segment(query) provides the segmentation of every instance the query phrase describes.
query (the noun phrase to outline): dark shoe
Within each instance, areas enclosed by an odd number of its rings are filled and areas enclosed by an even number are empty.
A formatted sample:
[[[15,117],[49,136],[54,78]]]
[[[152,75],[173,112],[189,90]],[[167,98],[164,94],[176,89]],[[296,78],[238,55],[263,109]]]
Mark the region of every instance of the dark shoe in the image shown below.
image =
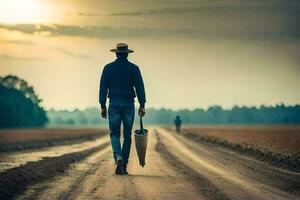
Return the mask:
[[[124,174],[128,174],[127,169],[127,164],[124,164]]]
[[[124,166],[123,161],[124,160],[118,160],[117,162],[117,166],[115,172],[116,175],[121,175],[125,174]]]

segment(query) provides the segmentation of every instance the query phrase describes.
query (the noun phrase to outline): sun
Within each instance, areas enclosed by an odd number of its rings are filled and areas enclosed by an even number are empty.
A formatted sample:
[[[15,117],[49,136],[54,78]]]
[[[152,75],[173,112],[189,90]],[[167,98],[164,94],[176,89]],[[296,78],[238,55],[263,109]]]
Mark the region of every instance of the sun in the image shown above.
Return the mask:
[[[3,23],[39,23],[45,20],[44,16],[44,12],[45,10],[41,4],[42,0],[0,0],[0,22]]]

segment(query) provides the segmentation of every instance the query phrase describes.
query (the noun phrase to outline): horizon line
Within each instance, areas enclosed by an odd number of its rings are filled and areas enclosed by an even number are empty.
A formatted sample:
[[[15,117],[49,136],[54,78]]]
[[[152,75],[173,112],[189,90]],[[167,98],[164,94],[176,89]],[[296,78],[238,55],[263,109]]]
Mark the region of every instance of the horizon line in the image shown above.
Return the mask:
[[[278,106],[293,107],[300,106],[300,103],[292,104],[288,104],[281,102],[282,103],[270,104],[251,105],[237,105],[237,104],[230,107],[225,107],[218,104],[213,104],[206,107],[200,107],[202,106],[190,108],[181,108],[161,107],[149,107],[145,106],[146,110],[150,109],[157,110],[163,110],[161,109],[176,111],[180,111],[184,110],[193,111],[199,109],[207,111],[209,108],[214,107],[220,107],[224,110],[231,110],[235,107],[239,107],[240,108],[244,107],[249,108],[259,108],[263,106],[266,107],[280,107]],[[51,108],[47,109],[43,108],[48,112],[49,111],[66,111],[70,112],[79,111],[84,111],[89,109],[93,109],[95,108],[100,110],[101,109],[100,106],[87,106],[89,107],[81,108]],[[136,108],[139,106],[135,106]]]

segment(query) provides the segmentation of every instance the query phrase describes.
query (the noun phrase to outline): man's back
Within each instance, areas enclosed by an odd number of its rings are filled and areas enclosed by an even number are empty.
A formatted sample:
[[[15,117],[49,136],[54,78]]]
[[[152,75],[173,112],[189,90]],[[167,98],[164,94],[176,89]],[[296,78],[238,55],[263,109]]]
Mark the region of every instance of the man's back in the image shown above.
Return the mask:
[[[181,118],[177,116],[175,120],[174,121],[174,122],[176,126],[180,126],[182,122]]]
[[[100,86],[100,95],[99,97],[101,105],[105,104],[107,93],[111,102],[116,101],[122,101],[133,102],[136,95],[137,94],[139,101],[143,107],[145,100],[145,94],[143,80],[139,68],[134,64],[128,61],[127,58],[117,58],[114,62],[110,63],[105,66],[101,77]]]

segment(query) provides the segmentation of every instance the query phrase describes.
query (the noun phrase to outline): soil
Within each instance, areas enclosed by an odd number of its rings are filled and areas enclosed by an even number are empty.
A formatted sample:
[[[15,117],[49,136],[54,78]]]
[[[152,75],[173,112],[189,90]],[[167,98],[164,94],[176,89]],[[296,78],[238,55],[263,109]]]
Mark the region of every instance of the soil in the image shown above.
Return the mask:
[[[39,199],[44,200],[63,199],[103,199],[116,200],[130,199],[134,200],[145,199],[162,199],[166,200],[187,199],[219,199],[223,200],[232,199],[300,199],[300,173],[280,168],[263,161],[228,148],[211,143],[203,142],[157,127],[149,128],[149,139],[145,168],[139,166],[137,155],[133,141],[128,169],[129,175],[114,175],[115,166],[112,156],[111,147],[107,143],[78,152],[68,153],[55,157],[50,157],[36,161],[28,162],[18,167],[9,169],[0,174],[0,199]]]

